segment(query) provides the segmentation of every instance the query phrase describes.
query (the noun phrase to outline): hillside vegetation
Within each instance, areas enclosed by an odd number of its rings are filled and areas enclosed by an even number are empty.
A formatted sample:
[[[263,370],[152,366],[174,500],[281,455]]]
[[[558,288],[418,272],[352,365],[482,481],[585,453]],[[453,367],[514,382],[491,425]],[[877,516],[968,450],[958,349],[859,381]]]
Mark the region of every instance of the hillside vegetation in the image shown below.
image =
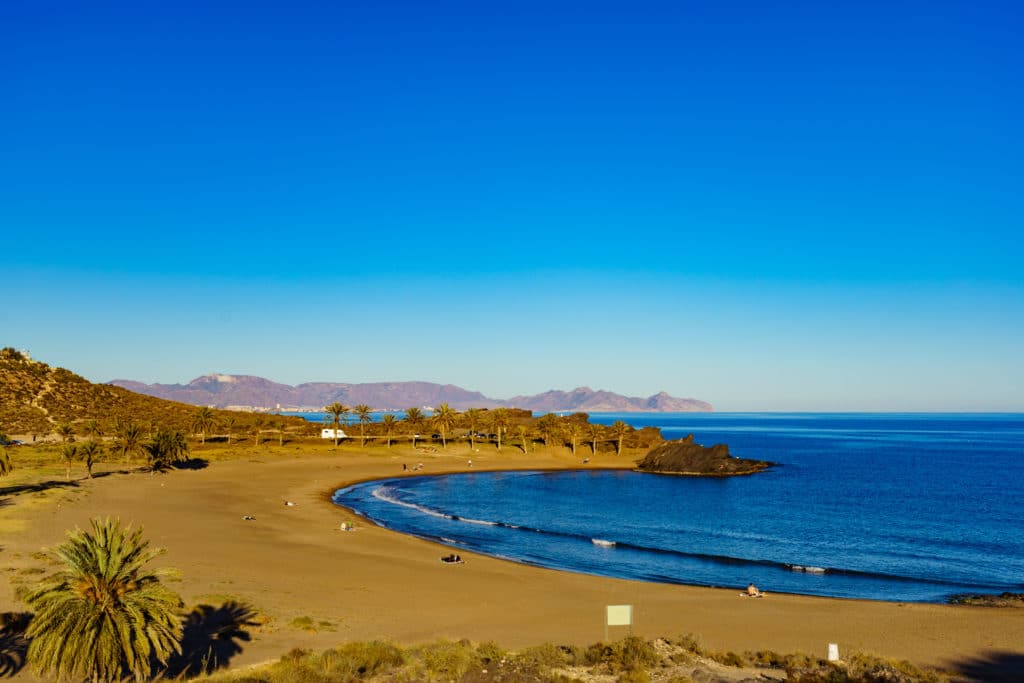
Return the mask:
[[[54,433],[61,424],[75,425],[95,420],[109,427],[118,420],[188,431],[196,411],[195,406],[138,394],[116,386],[93,383],[69,370],[34,360],[11,348],[3,348],[0,353],[0,428],[9,435],[28,434],[43,436]],[[263,422],[266,416],[244,413],[214,410],[213,415],[217,422],[232,423],[241,429]],[[309,424],[301,418],[275,418],[294,428],[309,429]]]

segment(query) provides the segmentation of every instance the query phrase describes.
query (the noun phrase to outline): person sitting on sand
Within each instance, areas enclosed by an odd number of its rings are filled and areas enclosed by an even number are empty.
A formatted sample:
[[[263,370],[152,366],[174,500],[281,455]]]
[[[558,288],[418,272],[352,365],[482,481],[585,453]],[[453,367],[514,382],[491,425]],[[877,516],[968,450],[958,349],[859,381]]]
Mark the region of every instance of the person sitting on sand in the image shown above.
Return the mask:
[[[441,558],[442,563],[462,563],[461,557],[458,555],[453,553]]]
[[[761,597],[761,593],[757,587],[751,582],[746,589],[746,595],[750,597]]]

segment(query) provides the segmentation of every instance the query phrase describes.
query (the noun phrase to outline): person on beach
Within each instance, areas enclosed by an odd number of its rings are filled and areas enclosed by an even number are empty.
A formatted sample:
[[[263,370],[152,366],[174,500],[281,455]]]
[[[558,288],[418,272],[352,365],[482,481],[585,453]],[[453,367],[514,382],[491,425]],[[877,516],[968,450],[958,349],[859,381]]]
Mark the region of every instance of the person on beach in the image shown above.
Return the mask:
[[[754,583],[750,583],[747,588],[746,592],[747,596],[752,597],[760,597],[761,593]]]

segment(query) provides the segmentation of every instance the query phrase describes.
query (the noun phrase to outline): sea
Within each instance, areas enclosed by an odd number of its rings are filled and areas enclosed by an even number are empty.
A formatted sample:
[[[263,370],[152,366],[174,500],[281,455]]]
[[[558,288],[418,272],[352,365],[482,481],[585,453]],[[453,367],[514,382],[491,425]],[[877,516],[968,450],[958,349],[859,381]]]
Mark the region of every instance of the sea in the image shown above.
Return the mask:
[[[1024,592],[1024,414],[935,414],[609,413],[591,415],[592,421],[609,424],[620,418],[637,427],[658,426],[667,440],[693,433],[698,444],[726,443],[733,455],[779,463],[765,473],[731,478],[698,478],[609,470],[487,472],[390,478],[341,488],[332,500],[385,527],[460,549],[560,570],[665,583],[742,588],[753,582],[764,591],[903,602],[943,602],[962,593]],[[516,458],[515,449],[505,449],[506,458]]]

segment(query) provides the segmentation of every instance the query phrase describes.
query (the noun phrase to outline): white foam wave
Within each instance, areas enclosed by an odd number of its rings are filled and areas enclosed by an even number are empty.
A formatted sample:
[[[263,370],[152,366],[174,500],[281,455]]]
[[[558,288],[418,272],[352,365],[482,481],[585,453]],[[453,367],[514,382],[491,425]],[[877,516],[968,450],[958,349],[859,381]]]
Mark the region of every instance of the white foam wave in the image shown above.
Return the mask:
[[[459,521],[467,522],[467,523],[480,525],[491,526],[496,526],[499,524],[496,522],[488,521],[484,520],[480,520],[469,518],[463,517],[459,517]]]
[[[613,547],[617,544],[612,541],[601,539],[593,538],[591,540],[593,544],[602,547]]]
[[[401,500],[394,495],[395,488],[386,486],[375,489],[371,495],[375,498],[384,502],[416,510],[425,514],[441,518],[450,518],[449,515],[425,506]]]
[[[827,572],[826,568],[810,566],[792,565],[791,568],[792,571],[799,572],[815,574],[823,574]]]

